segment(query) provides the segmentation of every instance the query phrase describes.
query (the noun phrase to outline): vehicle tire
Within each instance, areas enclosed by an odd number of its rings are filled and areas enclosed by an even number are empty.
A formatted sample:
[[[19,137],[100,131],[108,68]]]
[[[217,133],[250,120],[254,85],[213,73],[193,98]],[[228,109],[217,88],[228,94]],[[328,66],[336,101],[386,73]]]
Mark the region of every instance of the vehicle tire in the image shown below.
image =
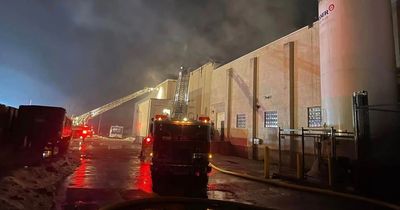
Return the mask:
[[[189,196],[196,197],[200,197],[207,198],[207,190],[208,178],[207,174],[202,174],[199,176],[193,176],[191,180],[192,180],[192,184],[188,193]]]
[[[60,143],[58,147],[59,147],[59,151],[58,156],[62,156],[66,154],[67,148],[67,146],[65,144],[61,143]]]
[[[197,183],[202,186],[207,186],[208,182],[208,178],[207,174],[201,174],[200,176],[196,177],[195,178],[196,183]]]

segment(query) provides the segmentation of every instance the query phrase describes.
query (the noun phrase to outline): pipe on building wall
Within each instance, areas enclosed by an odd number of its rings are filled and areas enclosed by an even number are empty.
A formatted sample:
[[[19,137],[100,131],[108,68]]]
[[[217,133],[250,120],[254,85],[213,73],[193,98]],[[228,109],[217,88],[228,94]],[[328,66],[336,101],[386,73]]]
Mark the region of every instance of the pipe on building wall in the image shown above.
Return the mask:
[[[287,50],[288,58],[288,72],[289,78],[288,82],[289,110],[289,128],[291,129],[295,129],[295,95],[294,97],[295,89],[294,79],[295,63],[295,43],[293,42],[288,42],[288,43],[284,45]],[[290,163],[291,167],[296,165],[296,160],[297,144],[295,139],[293,135],[291,135],[290,138]]]
[[[227,102],[227,109],[226,116],[227,114],[226,123],[226,136],[228,140],[228,142],[231,136],[231,128],[232,110],[232,86],[233,68],[232,70],[231,68],[227,70],[227,77],[228,81],[227,86],[227,97],[228,95]],[[225,135],[224,133],[223,135]]]
[[[252,141],[251,139],[252,147],[252,159],[258,159],[258,153],[257,155],[258,148],[255,144],[254,142],[255,138],[258,138],[257,131],[257,122],[258,102],[258,97],[257,99],[258,93],[258,67],[259,69],[258,61],[258,57],[254,57],[252,60],[253,74],[253,99],[252,103],[253,107],[252,114]]]

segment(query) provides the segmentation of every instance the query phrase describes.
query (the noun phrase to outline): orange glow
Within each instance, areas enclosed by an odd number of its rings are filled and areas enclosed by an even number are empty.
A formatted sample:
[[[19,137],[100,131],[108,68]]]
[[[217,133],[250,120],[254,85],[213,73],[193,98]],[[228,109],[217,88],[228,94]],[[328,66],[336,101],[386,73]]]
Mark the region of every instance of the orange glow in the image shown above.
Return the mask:
[[[167,115],[155,115],[155,119],[159,120],[163,120],[167,119]]]
[[[199,121],[205,122],[206,123],[210,121],[210,118],[208,117],[199,117]]]

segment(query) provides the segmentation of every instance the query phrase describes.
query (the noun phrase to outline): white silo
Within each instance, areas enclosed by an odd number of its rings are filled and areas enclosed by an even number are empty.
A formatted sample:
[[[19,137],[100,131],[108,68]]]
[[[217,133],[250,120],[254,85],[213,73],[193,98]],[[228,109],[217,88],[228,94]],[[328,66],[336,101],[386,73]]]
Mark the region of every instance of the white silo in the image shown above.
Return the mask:
[[[369,94],[369,104],[396,104],[396,91],[395,60],[393,32],[391,14],[391,5],[390,0],[319,0],[320,59],[321,79],[321,96],[324,122],[329,126],[333,126],[338,129],[351,131],[353,128],[352,117],[351,98],[353,91],[366,90]],[[383,125],[381,116],[371,120],[372,125]]]

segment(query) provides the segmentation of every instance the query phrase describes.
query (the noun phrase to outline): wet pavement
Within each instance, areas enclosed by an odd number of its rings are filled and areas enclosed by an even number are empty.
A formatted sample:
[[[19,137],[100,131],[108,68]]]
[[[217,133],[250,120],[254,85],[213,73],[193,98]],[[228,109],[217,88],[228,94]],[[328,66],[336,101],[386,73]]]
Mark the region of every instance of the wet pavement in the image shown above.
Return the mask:
[[[95,209],[110,204],[128,200],[160,196],[152,192],[152,183],[149,163],[141,163],[138,157],[140,152],[140,146],[129,141],[125,141],[102,139],[89,139],[82,143],[75,141],[71,144],[71,149],[80,155],[81,164],[72,175],[67,178],[60,188],[56,200],[56,209]],[[266,207],[270,207],[280,209],[381,209],[369,204],[351,200],[297,191],[277,187],[224,174],[213,169],[209,175],[209,180],[206,195],[203,196],[213,199],[232,201]],[[200,196],[194,192],[202,190],[196,188],[191,181],[180,177],[168,179],[169,185],[167,189],[170,195],[185,196]]]

